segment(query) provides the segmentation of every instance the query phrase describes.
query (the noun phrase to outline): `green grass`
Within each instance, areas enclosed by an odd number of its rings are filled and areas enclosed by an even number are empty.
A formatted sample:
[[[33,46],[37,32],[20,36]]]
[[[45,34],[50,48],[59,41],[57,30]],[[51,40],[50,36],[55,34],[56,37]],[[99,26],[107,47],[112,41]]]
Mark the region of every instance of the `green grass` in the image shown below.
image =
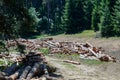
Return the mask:
[[[73,64],[69,63],[67,63],[63,62],[62,64],[67,68],[72,69],[76,68]]]
[[[48,55],[49,53],[49,49],[47,48],[41,48],[38,50],[44,54],[44,55]]]
[[[91,60],[87,59],[89,60],[85,59],[80,59],[80,63],[81,62],[84,64],[93,66],[91,65],[99,65],[104,63],[106,62],[102,62],[98,60]]]
[[[56,53],[55,55],[54,53],[54,57],[62,59],[66,59],[71,60],[79,61],[79,55],[77,54],[70,54],[72,55],[60,53]]]
[[[61,34],[55,35],[43,34],[31,36],[30,38],[34,39],[41,38],[52,37],[56,36],[61,37],[63,36],[77,38],[95,38],[96,34],[97,33],[93,31],[95,30],[84,30],[83,32],[74,34]],[[110,39],[120,39],[120,37],[111,37],[107,38],[103,37],[101,38]]]
[[[74,36],[79,37],[94,37],[96,33],[92,30],[86,30],[81,33],[75,34],[74,35]]]
[[[74,37],[72,38],[76,37],[80,38],[78,37],[95,37],[96,33],[92,30],[86,30],[80,33],[72,34],[64,34],[54,35],[57,36],[62,37],[63,36]]]
[[[28,37],[32,39],[43,38],[50,36],[51,35],[45,34],[41,34],[39,35],[35,35],[30,37]]]
[[[12,62],[7,59],[6,60],[8,64],[9,65],[5,65],[5,61],[2,59],[0,59],[0,71],[2,71],[12,64],[14,62]]]
[[[96,33],[92,30],[86,30],[80,33],[72,34],[64,34],[52,35],[45,34],[35,35],[28,38],[30,38],[34,39],[38,38],[42,38],[56,36],[66,36],[79,37],[94,37]]]
[[[6,63],[4,61],[0,59],[0,65],[4,65]]]

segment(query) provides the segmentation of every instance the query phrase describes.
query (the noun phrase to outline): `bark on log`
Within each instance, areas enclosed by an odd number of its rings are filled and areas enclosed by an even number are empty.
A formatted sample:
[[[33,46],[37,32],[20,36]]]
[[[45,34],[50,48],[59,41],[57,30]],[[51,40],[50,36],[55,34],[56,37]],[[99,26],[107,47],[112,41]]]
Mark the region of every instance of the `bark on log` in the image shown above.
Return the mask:
[[[28,73],[31,69],[31,66],[27,66],[21,75],[19,79],[21,80],[26,79]]]
[[[0,80],[7,80],[5,77],[0,75]]]
[[[39,62],[37,63],[35,63],[33,67],[27,76],[26,79],[29,80],[37,73],[40,71],[40,64],[42,63]]]
[[[100,56],[92,50],[93,49],[88,48],[90,52],[92,52],[94,55],[95,56],[98,58],[100,58]]]
[[[6,75],[5,73],[1,72],[0,73],[0,80],[7,80]]]
[[[45,76],[49,76],[49,74],[46,64],[43,65]]]
[[[19,66],[18,67],[17,63],[13,63],[11,66],[4,70],[4,71],[8,76],[13,74],[18,68]]]
[[[8,77],[10,78],[7,80],[16,80],[20,75],[24,68],[24,66],[22,67],[15,72],[15,73]]]

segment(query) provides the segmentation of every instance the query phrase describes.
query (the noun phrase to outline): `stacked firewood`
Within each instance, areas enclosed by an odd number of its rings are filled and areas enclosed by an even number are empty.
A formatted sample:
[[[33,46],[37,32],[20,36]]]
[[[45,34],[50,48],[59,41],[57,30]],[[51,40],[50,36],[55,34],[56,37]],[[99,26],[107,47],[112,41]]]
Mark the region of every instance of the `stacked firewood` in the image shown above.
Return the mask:
[[[38,80],[42,80],[41,77],[42,79],[44,75],[44,78],[49,78],[49,73],[54,72],[55,70],[55,68],[50,66],[48,66],[48,65],[43,54],[39,52],[29,52],[29,54],[23,56],[19,56],[19,58],[17,55],[16,59],[15,59],[13,64],[4,70],[2,71],[4,72],[0,72],[0,80],[32,80],[34,77],[34,80],[37,78],[37,80],[40,79]]]
[[[42,48],[48,48],[51,54],[52,53],[59,53],[72,54],[76,54],[80,55],[80,58],[89,59],[94,59],[109,62],[107,61],[111,61],[116,62],[116,59],[113,57],[106,54],[104,54],[104,49],[103,51],[102,47],[97,48],[97,47],[92,46],[90,43],[86,42],[87,43],[72,42],[65,41],[61,42],[55,41],[51,38],[45,38],[41,39],[30,39],[32,40],[28,39],[29,40],[23,39],[17,39],[18,42],[26,46],[26,50],[32,51],[30,50],[36,50]],[[12,40],[9,40],[7,46],[8,47],[15,46],[16,43]]]

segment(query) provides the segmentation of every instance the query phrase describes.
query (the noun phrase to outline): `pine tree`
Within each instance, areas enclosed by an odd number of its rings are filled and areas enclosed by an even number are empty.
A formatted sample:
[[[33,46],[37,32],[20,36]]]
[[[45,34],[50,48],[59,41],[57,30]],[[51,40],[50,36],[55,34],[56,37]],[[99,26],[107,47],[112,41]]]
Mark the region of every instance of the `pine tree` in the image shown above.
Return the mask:
[[[89,0],[85,0],[83,1],[83,5],[84,17],[84,27],[85,31],[87,29],[93,29],[91,27],[92,13],[94,3],[93,2],[95,1]]]
[[[65,10],[64,11],[62,25],[66,30],[67,35],[68,34],[71,34],[80,32],[84,30],[84,15],[83,4],[83,0],[66,0]]]
[[[120,0],[117,0],[114,6],[114,14],[113,18],[114,20],[113,19],[114,23],[114,31],[116,36],[120,36]]]
[[[65,3],[64,12],[62,18],[62,25],[61,23],[62,30],[63,28],[65,32],[69,26],[69,17],[70,5],[70,0],[66,0]]]
[[[100,1],[96,0],[94,1],[94,5],[92,13],[92,20],[91,24],[92,22],[91,27],[92,27],[94,31],[99,31],[99,27],[100,19],[100,2],[102,1],[98,0]]]
[[[112,22],[112,13],[110,9],[110,5],[109,7],[110,3],[110,1],[108,0],[103,0],[104,4],[103,11],[101,18],[100,25],[101,23],[101,33],[103,37],[107,37],[114,36],[114,34]]]

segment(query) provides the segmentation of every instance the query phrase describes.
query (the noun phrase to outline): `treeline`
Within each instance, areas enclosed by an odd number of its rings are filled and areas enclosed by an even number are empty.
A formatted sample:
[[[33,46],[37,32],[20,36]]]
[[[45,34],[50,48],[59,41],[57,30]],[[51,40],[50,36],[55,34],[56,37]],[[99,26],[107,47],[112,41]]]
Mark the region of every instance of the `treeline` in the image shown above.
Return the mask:
[[[85,30],[92,29],[95,31],[100,31],[103,37],[118,36],[120,36],[120,0],[0,0],[0,33],[3,34],[3,33],[7,35],[5,36],[16,36],[17,33],[20,36],[26,36],[32,34],[59,34],[61,33],[72,34],[81,32]]]

